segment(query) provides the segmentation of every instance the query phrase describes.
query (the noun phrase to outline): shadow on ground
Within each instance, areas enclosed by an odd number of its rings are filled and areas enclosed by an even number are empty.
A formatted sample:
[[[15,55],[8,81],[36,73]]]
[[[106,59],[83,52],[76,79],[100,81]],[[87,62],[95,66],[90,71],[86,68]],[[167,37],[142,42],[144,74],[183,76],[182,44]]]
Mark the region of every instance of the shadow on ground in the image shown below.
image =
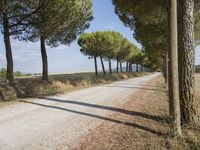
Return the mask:
[[[140,129],[157,135],[164,136],[167,134],[159,131],[154,130],[149,128],[135,123],[118,120],[107,117],[97,115],[84,112],[82,112],[65,108],[59,106],[49,105],[39,103],[35,102],[21,100],[21,102],[22,102],[35,105],[52,109],[55,109],[77,114],[91,117],[103,120],[108,121],[122,125],[123,125]],[[88,107],[93,108],[101,109],[121,113],[128,115],[130,115],[140,117],[144,119],[150,119],[156,121],[165,121],[169,120],[165,117],[156,116],[140,112],[132,111],[119,108],[94,104],[87,103],[74,101],[70,100],[64,100],[53,98],[39,98],[42,100],[48,101],[52,101],[58,103],[66,103],[71,104]]]

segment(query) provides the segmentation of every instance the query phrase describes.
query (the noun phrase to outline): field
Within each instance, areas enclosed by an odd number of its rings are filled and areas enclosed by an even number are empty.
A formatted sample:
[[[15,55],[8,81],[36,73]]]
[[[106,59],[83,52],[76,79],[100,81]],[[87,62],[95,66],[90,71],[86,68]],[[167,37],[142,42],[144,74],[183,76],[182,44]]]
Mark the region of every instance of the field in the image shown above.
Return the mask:
[[[43,81],[42,82],[41,77],[29,78],[31,77],[23,78],[17,78],[15,81],[15,88],[17,92],[17,96],[20,98],[32,97],[36,97],[41,96],[58,94],[59,93],[71,91],[83,88],[94,86],[98,84],[102,84],[109,83],[115,81],[126,79],[134,77],[137,77],[149,74],[150,73],[145,73],[141,72],[139,73],[123,73],[108,75],[99,74],[97,77],[92,73],[84,73],[70,74],[52,75],[49,77],[50,81],[48,82]]]

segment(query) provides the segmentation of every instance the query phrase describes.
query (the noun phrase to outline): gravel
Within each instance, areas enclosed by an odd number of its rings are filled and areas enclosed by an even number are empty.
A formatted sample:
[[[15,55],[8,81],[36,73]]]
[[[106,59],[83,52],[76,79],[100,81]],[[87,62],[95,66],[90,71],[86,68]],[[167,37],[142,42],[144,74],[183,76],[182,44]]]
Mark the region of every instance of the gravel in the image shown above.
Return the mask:
[[[127,102],[132,95],[137,93],[138,90],[142,89],[142,84],[149,82],[154,78],[161,74],[159,73],[155,73],[144,77],[140,77],[98,86],[71,92],[60,95],[43,98],[33,99],[24,99],[20,102],[16,104],[0,107],[0,150],[22,150],[20,149],[38,150],[73,149],[79,146],[80,142],[83,141],[85,136],[98,126],[102,124],[105,120],[113,122],[109,115],[115,112],[115,108],[119,108],[123,103]]]

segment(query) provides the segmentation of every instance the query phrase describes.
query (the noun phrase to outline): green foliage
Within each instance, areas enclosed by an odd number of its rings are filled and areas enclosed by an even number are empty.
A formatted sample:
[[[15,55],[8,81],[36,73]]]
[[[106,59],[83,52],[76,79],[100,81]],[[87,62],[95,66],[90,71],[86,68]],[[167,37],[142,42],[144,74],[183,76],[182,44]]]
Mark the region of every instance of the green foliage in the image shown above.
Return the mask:
[[[31,32],[33,28],[30,26],[29,21],[31,17],[32,17],[41,10],[44,9],[49,0],[45,0],[39,3],[38,0],[27,0],[23,1],[15,0],[9,0],[5,1],[8,2],[8,12],[7,17],[9,25],[8,27],[9,29],[9,34],[10,36],[14,36],[16,38],[20,38],[18,37],[25,34],[26,35]],[[2,32],[3,33],[4,33],[3,22],[3,0],[1,0],[0,3],[0,28]],[[35,7],[28,7],[31,5],[35,5]]]
[[[157,63],[156,67],[162,67],[161,63],[162,61],[162,53],[168,51],[168,35],[169,31],[168,26],[168,1],[162,0],[142,0],[138,1],[134,0],[113,0],[113,3],[115,7],[115,11],[116,13],[124,24],[132,30],[134,30],[134,36],[138,42],[142,44],[144,50],[147,55],[149,61],[152,61],[154,67],[156,62]],[[199,44],[200,34],[200,19],[199,10],[200,4],[199,6],[200,1],[199,0],[195,0],[195,37],[197,44]],[[129,5],[126,4],[128,3]]]
[[[97,32],[82,34],[78,40],[78,44],[79,44],[81,48],[81,52],[85,55],[92,57],[102,57],[108,59],[116,59],[121,62],[128,61],[132,60],[139,52],[140,50],[134,45],[120,34],[120,33],[112,31],[97,31]]]
[[[93,13],[91,0],[81,0],[83,1],[77,0],[70,1],[68,0],[50,0],[52,1],[48,1],[44,8],[36,13],[35,15],[30,17],[28,21],[29,25],[30,25],[32,30],[26,34],[21,35],[19,38],[21,40],[28,40],[34,42],[38,41],[41,35],[42,35],[45,40],[46,44],[52,47],[55,47],[61,44],[69,45],[71,42],[75,40],[77,36],[81,34],[85,29],[89,27],[89,23],[93,18],[92,13]],[[34,3],[30,3],[27,7],[31,9],[36,7],[39,5],[40,1],[35,1]]]
[[[94,57],[103,57],[107,58],[112,59],[116,56],[117,53],[120,49],[121,39],[123,38],[121,34],[117,32],[111,31],[97,31],[97,32],[82,34],[78,40],[78,43],[81,48],[81,52],[85,55],[86,55]]]

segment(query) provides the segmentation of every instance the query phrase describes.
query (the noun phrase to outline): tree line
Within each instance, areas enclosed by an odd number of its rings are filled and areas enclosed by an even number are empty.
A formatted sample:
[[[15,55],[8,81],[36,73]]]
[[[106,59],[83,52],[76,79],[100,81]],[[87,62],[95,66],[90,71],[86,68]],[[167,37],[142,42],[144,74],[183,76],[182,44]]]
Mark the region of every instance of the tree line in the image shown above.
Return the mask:
[[[139,64],[146,67],[153,67],[153,65],[149,63],[147,57],[146,59],[145,53],[138,48],[133,44],[126,38],[122,36],[119,32],[111,31],[96,31],[98,32],[89,33],[85,33],[80,36],[78,40],[78,43],[81,48],[80,50],[82,53],[90,58],[94,59],[95,73],[97,75],[98,75],[98,71],[97,58],[99,58],[101,62],[102,68],[103,73],[106,74],[106,72],[104,64],[104,60],[108,61],[109,63],[109,72],[111,75],[113,71],[112,68],[111,60],[116,60],[117,62],[116,68],[116,72],[123,71],[122,63],[126,63],[126,72],[132,72],[132,66],[133,64],[137,64],[137,72],[138,70],[138,66]]]
[[[199,45],[200,33],[200,18],[199,9],[200,0],[142,0],[138,1],[126,0],[113,0],[113,5],[114,3],[116,13],[124,24],[134,31],[134,36],[143,46],[150,59],[160,65],[163,69],[164,76],[168,85],[170,118],[172,119],[172,130],[175,135],[181,135],[181,129],[180,124],[183,127],[193,125],[195,126],[199,124],[199,116],[198,105],[195,93],[195,52],[195,45]]]

